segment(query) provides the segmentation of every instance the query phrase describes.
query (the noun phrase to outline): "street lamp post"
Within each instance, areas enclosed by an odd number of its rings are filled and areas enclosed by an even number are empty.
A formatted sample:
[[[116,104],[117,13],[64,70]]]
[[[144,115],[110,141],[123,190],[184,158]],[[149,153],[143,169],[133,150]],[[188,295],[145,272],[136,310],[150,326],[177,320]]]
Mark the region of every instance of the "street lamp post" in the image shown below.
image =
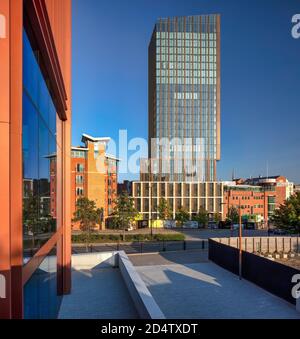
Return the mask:
[[[150,214],[150,218],[149,216],[150,224],[151,240],[153,239],[153,233],[152,218],[152,183],[149,183],[149,187],[150,201],[149,207],[150,211],[149,210]]]
[[[241,206],[241,200],[239,197],[239,279],[242,280],[242,223]]]

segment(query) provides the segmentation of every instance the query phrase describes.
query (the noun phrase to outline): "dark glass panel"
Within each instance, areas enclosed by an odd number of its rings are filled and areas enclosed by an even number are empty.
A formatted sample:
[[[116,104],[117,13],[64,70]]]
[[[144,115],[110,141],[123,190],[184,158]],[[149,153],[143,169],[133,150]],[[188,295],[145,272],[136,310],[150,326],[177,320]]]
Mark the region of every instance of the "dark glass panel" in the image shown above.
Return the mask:
[[[39,86],[39,73],[40,73],[38,65],[36,61],[34,53],[32,50],[30,43],[26,34],[23,34],[23,66],[24,64],[23,71],[23,83],[26,87],[27,92],[31,95],[33,101],[37,102],[38,98]]]
[[[48,241],[56,230],[56,159],[57,153],[56,135],[57,115],[47,86],[38,64],[38,52],[33,53],[26,33],[24,32],[23,39],[24,43],[23,52],[23,94],[23,189],[23,208],[24,248],[24,259],[25,263],[40,249],[42,245]]]
[[[57,318],[62,298],[57,295],[57,264],[56,247],[43,261],[40,266],[35,272],[34,274],[24,287],[24,315],[25,319],[55,319]]]

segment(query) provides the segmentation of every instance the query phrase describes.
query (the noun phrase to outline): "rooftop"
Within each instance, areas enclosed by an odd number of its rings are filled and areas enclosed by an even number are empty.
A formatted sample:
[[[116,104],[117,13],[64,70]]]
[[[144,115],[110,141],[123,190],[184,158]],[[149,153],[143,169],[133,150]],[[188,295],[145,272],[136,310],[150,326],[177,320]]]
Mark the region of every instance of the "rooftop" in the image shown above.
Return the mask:
[[[83,134],[82,137],[82,142],[85,143],[86,141],[99,142],[108,143],[112,140],[111,139],[110,137],[93,137],[87,134]]]
[[[185,260],[180,253],[171,255],[166,253],[158,255],[146,255],[144,262],[139,256],[137,260],[135,256],[130,257],[137,267],[137,270],[159,306],[164,314],[169,319],[183,318],[188,319],[244,319],[300,319],[300,314],[296,312],[295,307],[287,302],[269,293],[255,285],[245,280],[240,281],[237,276],[200,256],[193,254],[194,263],[191,263],[191,256],[187,256]]]
[[[60,319],[134,319],[138,318],[136,310],[124,283],[118,268],[97,268],[90,270],[74,270],[72,274],[72,294],[64,297],[61,306],[59,316]]]

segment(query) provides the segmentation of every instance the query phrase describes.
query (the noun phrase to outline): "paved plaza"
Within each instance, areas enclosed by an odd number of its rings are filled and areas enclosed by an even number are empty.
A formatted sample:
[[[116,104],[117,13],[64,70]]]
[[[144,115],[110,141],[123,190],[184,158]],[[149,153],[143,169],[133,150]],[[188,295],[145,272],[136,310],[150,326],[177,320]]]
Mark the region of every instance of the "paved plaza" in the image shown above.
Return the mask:
[[[181,257],[181,253],[150,255],[130,256],[138,272],[146,284],[165,316],[171,319],[181,318],[188,319],[300,319],[300,314],[296,312],[295,307],[292,305],[245,280],[240,281],[237,276],[208,261],[204,253],[198,255],[196,251],[191,256]],[[190,263],[193,259],[196,263]]]
[[[72,292],[70,295],[64,296],[61,306],[59,316],[60,319],[134,319],[138,318],[134,305],[121,276],[119,269],[109,268],[102,268],[104,269],[83,270],[77,271],[73,270],[72,277]]]

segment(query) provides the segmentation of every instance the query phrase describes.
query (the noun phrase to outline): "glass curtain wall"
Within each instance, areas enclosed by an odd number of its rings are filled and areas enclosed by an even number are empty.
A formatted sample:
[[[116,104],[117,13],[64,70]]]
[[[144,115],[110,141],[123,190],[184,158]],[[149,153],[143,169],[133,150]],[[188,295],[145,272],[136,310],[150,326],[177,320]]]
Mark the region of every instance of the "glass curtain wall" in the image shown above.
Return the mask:
[[[58,131],[57,126],[61,126],[60,121],[57,116],[55,107],[48,89],[48,85],[42,74],[40,67],[40,57],[39,52],[33,50],[27,34],[23,30],[23,161],[23,246],[24,264],[28,263],[39,250],[53,235],[57,229],[56,210],[57,158],[61,150],[57,139]],[[57,256],[55,248],[45,259],[24,287],[24,310],[25,318],[55,318],[57,315],[60,299],[57,295]]]
[[[217,71],[218,64],[217,55],[217,15],[212,15],[159,19],[155,27],[155,37],[152,41],[155,45],[156,55],[151,56],[156,58],[155,70],[156,86],[154,102],[153,133],[152,138],[157,138],[158,143],[164,138],[179,141],[180,145],[186,145],[186,148],[171,147],[170,155],[167,159],[167,168],[170,175],[166,175],[167,180],[174,181],[215,181],[215,162],[217,158]],[[162,145],[158,145],[151,157],[155,159],[166,159]],[[158,173],[164,173],[163,165],[159,164]]]

